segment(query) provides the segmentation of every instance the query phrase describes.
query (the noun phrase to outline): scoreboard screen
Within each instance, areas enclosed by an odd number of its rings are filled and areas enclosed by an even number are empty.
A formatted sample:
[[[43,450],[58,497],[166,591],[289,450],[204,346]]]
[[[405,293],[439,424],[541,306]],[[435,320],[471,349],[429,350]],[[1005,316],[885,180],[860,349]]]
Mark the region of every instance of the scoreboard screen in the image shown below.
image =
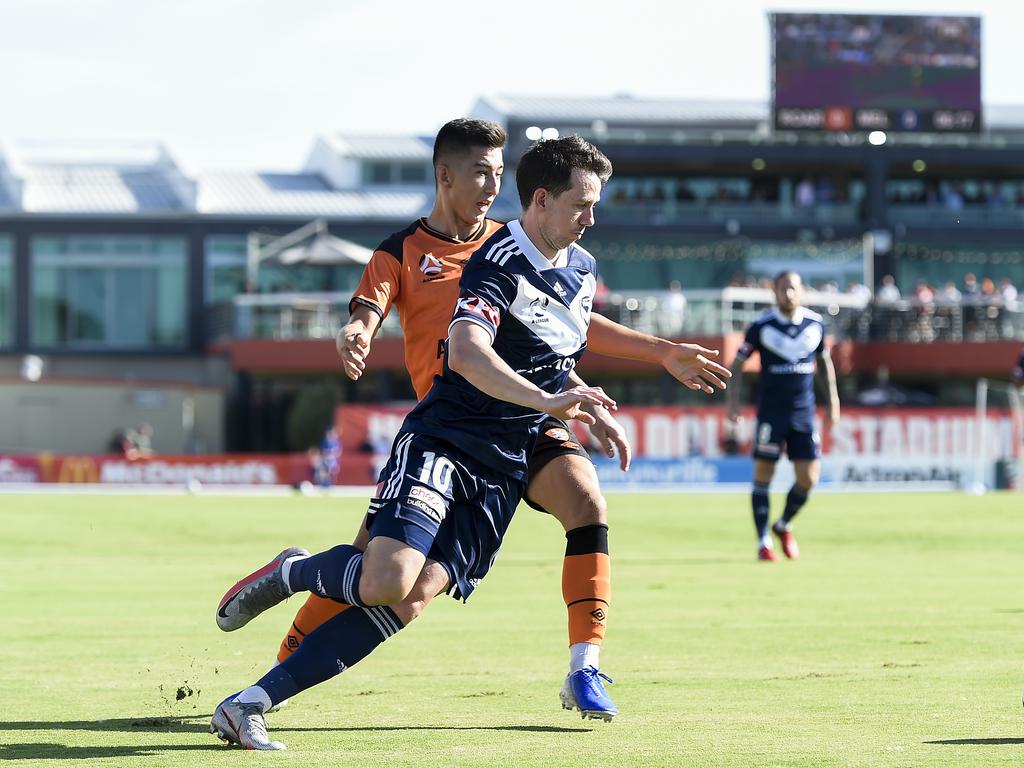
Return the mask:
[[[773,57],[773,114],[775,129],[860,132],[880,130],[944,133],[969,133],[981,130],[981,19],[975,16],[937,16],[770,13]]]

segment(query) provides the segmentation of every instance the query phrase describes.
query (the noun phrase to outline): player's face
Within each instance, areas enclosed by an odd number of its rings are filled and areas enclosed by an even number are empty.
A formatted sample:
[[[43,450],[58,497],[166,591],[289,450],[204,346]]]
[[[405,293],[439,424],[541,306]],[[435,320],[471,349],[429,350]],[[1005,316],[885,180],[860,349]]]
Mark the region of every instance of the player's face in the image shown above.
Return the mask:
[[[801,279],[798,275],[792,274],[788,274],[780,278],[775,286],[775,294],[778,307],[786,314],[790,314],[801,305],[803,292],[803,287]]]
[[[533,204],[538,206],[540,234],[547,246],[557,251],[567,247],[581,238],[585,230],[596,223],[595,209],[601,195],[601,182],[597,175],[590,171],[574,169],[571,177],[572,187],[555,197],[543,190]]]
[[[439,165],[439,193],[445,195],[448,205],[462,224],[479,224],[484,220],[500,189],[501,178],[504,169],[502,148],[474,147],[465,152],[456,154],[447,162]]]

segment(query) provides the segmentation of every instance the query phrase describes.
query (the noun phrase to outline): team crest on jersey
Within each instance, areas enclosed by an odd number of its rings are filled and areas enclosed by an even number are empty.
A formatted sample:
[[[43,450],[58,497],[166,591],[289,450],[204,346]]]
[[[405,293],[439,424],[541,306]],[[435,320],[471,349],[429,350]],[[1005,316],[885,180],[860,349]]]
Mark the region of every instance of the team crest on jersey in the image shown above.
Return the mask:
[[[550,300],[548,296],[542,296],[531,301],[529,306],[533,314],[531,322],[535,324],[550,322],[546,310],[549,304]]]
[[[442,274],[443,266],[441,260],[426,252],[420,259],[419,264],[419,268],[428,280],[436,278]]]
[[[485,320],[492,326],[497,327],[500,321],[500,311],[482,299],[475,297],[464,297],[458,299],[456,306],[456,315],[462,312],[477,316]]]
[[[564,428],[551,428],[544,433],[553,440],[561,442],[570,441],[570,434],[568,430]]]

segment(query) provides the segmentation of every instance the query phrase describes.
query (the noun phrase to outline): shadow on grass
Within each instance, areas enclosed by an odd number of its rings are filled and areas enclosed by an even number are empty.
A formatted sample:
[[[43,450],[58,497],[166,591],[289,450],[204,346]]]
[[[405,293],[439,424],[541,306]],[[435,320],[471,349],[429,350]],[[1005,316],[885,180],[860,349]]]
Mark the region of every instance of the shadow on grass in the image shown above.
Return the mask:
[[[979,738],[947,739],[922,742],[925,744],[944,745],[1017,745],[1024,744],[1024,738],[1020,737],[993,737],[991,738]]]
[[[206,745],[175,744],[171,745],[97,746],[73,746],[49,743],[28,743],[24,744],[0,744],[0,761],[29,760],[93,760],[102,758],[158,756],[169,751],[201,751],[224,750],[223,746],[218,743]]]
[[[102,732],[208,734],[209,715],[184,717],[126,718],[80,721],[0,721],[0,731],[51,731],[80,730]],[[141,756],[155,756],[165,752],[223,750],[224,746],[213,740],[211,735],[211,743],[202,745],[188,744],[154,745],[69,746],[51,743],[0,744],[0,761],[36,759],[67,760]],[[305,727],[272,727],[273,735],[308,732],[363,732],[434,731],[500,731],[530,733],[589,733],[592,728],[521,725],[464,726],[426,725],[403,726]]]

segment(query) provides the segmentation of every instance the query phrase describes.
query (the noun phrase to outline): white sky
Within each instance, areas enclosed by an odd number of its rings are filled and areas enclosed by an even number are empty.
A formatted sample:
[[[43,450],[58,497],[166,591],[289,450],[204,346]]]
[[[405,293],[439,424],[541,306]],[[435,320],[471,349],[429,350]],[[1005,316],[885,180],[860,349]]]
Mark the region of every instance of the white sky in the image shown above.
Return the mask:
[[[983,16],[983,102],[990,104],[1024,103],[1020,80],[1024,4],[1012,0],[961,2],[901,0],[898,6],[826,0],[772,4],[750,0],[703,2],[639,0],[592,0],[587,3],[385,0],[0,0],[0,139],[143,139],[164,141],[188,172],[216,169],[298,170],[317,136],[336,130],[376,133],[430,133],[447,120],[467,113],[480,95],[495,93],[551,95],[606,95],[627,92],[637,96],[768,100],[770,93],[768,11],[964,13]]]

